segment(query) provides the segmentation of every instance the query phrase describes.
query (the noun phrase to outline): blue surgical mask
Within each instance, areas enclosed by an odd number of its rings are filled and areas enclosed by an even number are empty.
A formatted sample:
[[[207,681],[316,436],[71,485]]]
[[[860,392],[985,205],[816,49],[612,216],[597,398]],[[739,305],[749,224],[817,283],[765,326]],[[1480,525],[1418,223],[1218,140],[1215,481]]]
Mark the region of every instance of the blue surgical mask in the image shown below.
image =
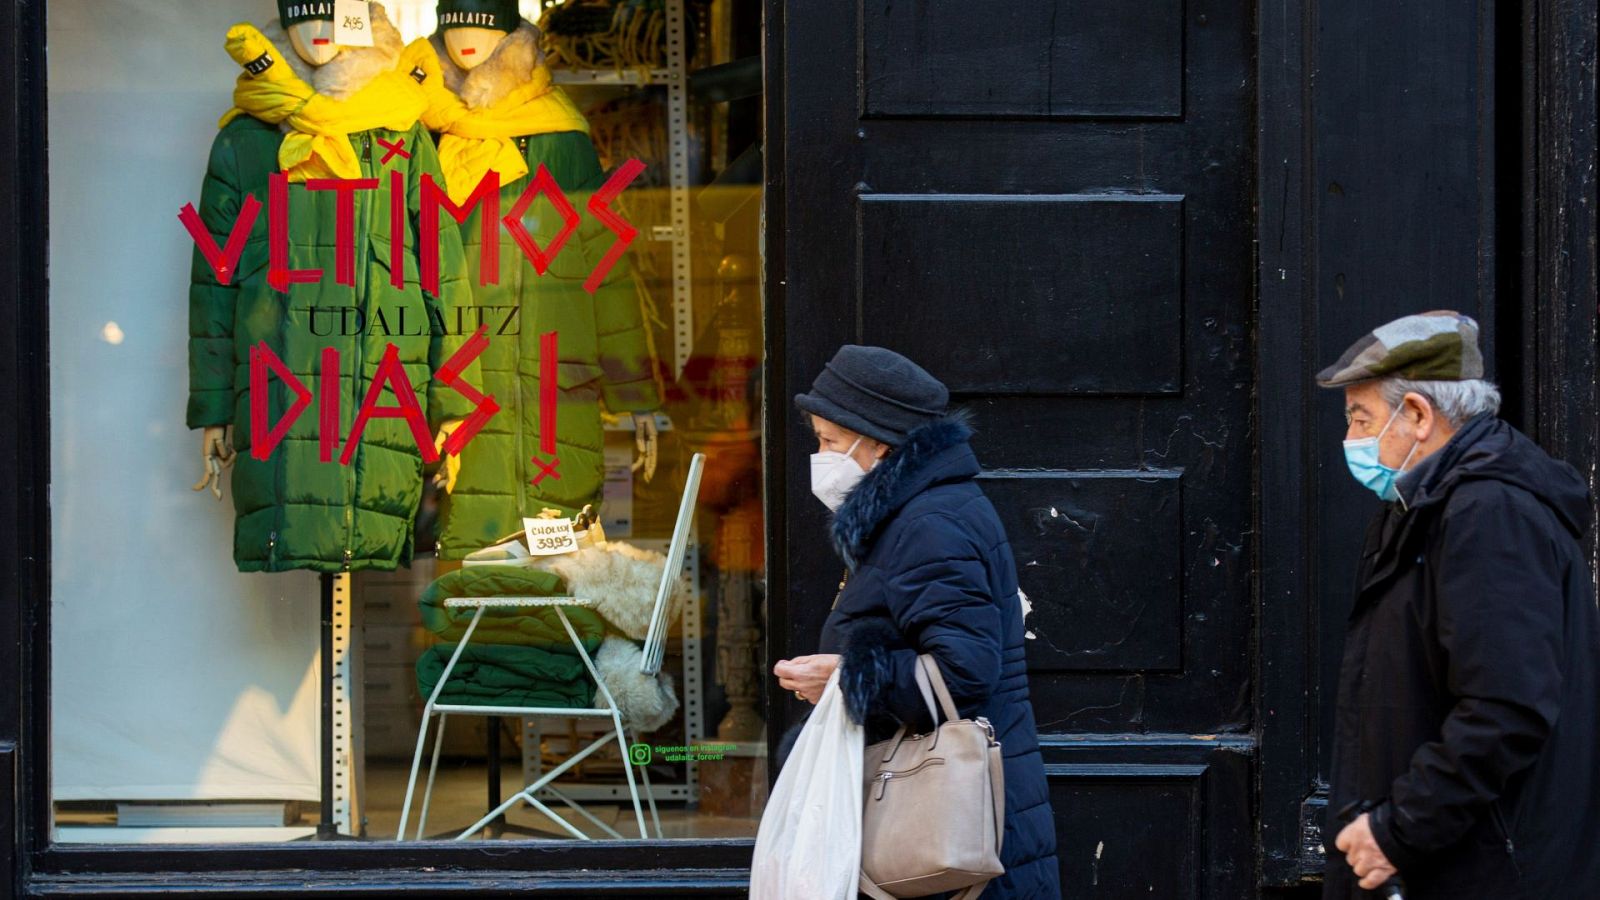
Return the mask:
[[[1395,485],[1396,479],[1414,454],[1418,445],[1416,442],[1398,469],[1383,465],[1379,459],[1379,445],[1381,439],[1400,411],[1398,405],[1378,436],[1343,441],[1343,446],[1347,465],[1353,477],[1361,484],[1374,492],[1382,499],[1388,501],[1403,500]]]

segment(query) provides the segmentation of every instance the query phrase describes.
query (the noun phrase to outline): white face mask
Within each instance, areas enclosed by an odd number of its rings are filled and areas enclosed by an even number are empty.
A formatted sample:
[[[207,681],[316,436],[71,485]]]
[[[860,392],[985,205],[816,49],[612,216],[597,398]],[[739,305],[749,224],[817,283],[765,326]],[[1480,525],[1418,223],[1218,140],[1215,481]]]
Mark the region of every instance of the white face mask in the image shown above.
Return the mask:
[[[811,473],[811,487],[813,494],[831,510],[835,511],[840,507],[851,490],[864,478],[866,473],[851,456],[861,440],[859,436],[847,452],[822,451],[810,455]]]

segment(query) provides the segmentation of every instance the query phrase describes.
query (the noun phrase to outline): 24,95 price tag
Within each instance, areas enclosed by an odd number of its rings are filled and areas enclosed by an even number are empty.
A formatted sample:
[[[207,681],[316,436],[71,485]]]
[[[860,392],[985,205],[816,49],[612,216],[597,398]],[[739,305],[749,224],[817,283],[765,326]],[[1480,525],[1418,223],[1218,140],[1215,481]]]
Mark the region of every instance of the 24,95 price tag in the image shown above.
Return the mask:
[[[537,556],[547,556],[571,552],[577,549],[572,519],[523,518],[525,533],[531,555]]]
[[[335,0],[334,21],[334,43],[341,46],[372,47],[374,43],[369,15],[369,5],[367,0]]]

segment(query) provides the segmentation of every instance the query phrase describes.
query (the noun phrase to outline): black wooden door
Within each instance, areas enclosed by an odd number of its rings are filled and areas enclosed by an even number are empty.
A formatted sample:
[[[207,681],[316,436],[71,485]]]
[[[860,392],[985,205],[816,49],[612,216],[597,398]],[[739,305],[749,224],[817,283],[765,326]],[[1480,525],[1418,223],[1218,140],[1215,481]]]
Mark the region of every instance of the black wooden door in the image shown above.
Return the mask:
[[[769,7],[769,110],[782,118],[769,151],[768,296],[775,368],[769,394],[773,412],[773,656],[812,652],[841,568],[825,540],[825,510],[808,493],[806,457],[816,446],[790,402],[842,342],[885,344],[925,364],[976,414],[984,484],[1006,523],[1033,612],[1028,622],[1032,698],[1048,764],[1065,892],[1074,897],[1244,897],[1255,890],[1250,778],[1252,752],[1252,513],[1254,13],[1250,5],[1206,0],[975,2],[868,0]]]

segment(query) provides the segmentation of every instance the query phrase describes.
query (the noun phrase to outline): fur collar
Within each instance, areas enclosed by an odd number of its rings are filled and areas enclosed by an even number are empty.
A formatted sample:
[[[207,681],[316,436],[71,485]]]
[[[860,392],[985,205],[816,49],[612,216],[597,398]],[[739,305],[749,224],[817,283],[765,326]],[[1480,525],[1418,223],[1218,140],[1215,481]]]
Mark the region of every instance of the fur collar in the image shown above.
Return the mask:
[[[850,569],[854,570],[865,555],[878,529],[887,519],[916,493],[929,485],[931,465],[948,450],[966,444],[972,433],[969,412],[957,409],[936,420],[911,431],[904,442],[875,466],[849,494],[834,516],[831,531],[834,547]]]
[[[469,109],[478,109],[492,106],[511,92],[530,80],[536,67],[544,63],[544,56],[539,47],[542,32],[530,22],[523,20],[516,31],[506,36],[484,62],[466,71],[455,63],[444,44],[442,32],[437,32],[428,39],[436,51],[446,87],[463,101]]]
[[[308,84],[320,94],[336,100],[345,100],[384,72],[394,69],[399,60],[404,44],[398,31],[388,18],[382,4],[373,1],[369,5],[374,41],[374,47],[347,47],[326,64],[318,67],[311,66],[295,51],[286,31],[277,18],[272,20],[260,31],[272,42],[280,57],[288,63],[295,75]]]

